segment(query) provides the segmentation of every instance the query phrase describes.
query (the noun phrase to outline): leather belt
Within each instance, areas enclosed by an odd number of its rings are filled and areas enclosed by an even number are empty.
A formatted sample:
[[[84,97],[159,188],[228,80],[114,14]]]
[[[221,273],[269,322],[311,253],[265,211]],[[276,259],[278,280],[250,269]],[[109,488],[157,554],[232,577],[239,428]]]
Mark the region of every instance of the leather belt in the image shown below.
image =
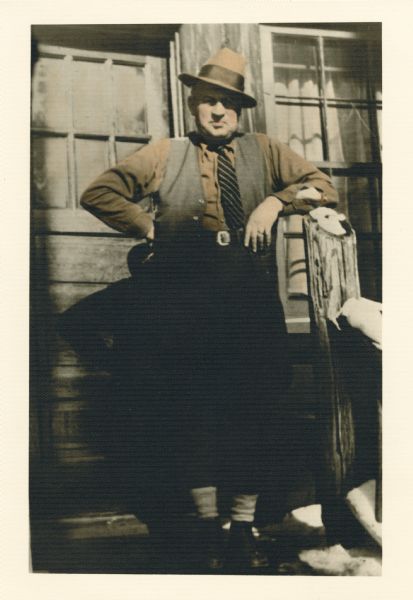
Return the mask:
[[[242,244],[244,239],[244,228],[240,228],[235,230],[222,230],[214,231],[206,230],[202,231],[199,236],[202,240],[206,240],[215,244],[223,247],[236,244]]]

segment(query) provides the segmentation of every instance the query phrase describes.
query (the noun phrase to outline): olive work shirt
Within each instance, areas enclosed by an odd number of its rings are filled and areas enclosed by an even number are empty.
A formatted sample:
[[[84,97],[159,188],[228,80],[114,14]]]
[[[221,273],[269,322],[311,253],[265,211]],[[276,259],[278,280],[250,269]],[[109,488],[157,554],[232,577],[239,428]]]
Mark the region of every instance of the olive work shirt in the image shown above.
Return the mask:
[[[86,189],[81,198],[81,205],[98,218],[114,229],[138,238],[146,237],[153,224],[153,216],[144,208],[138,204],[140,200],[157,192],[163,180],[171,145],[171,139],[162,139],[140,149],[133,154],[102,174]],[[303,214],[321,205],[333,206],[337,204],[337,195],[330,178],[278,140],[258,132],[256,136],[262,150],[273,195],[283,203],[284,207],[281,214],[285,216],[295,213]],[[203,216],[202,225],[205,229],[215,231],[226,229],[224,214],[221,203],[217,172],[217,153],[208,147],[199,134],[192,132],[189,136],[191,141],[198,149],[199,165],[205,201],[205,210]],[[296,198],[297,192],[308,187],[315,187],[321,194],[321,200],[305,200]],[[224,151],[233,164],[235,163],[235,145],[240,134],[236,134],[234,138],[225,146]]]

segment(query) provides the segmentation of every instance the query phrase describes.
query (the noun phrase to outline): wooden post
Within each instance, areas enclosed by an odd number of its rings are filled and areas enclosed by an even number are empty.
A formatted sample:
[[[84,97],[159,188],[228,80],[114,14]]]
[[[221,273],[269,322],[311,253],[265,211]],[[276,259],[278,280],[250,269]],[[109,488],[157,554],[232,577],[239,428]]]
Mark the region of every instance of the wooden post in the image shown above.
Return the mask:
[[[337,499],[344,493],[347,474],[353,462],[355,453],[354,442],[354,427],[352,417],[351,402],[347,395],[340,395],[328,329],[330,321],[335,321],[339,311],[346,300],[353,297],[360,297],[360,290],[357,265],[356,238],[353,230],[343,235],[335,235],[322,228],[317,221],[310,215],[304,218],[304,229],[306,241],[309,287],[312,303],[313,329],[317,342],[318,353],[314,366],[314,375],[319,395],[321,435],[320,462],[318,477],[320,494],[323,498]]]
[[[360,297],[360,290],[357,263],[356,233],[348,226],[345,230],[336,222],[337,232],[342,228],[343,234],[336,235],[323,228],[321,214],[319,223],[314,212],[304,218],[309,286],[311,298],[313,332],[317,341],[316,346],[318,350],[314,364],[314,375],[319,394],[320,450],[318,471],[316,475],[320,498],[328,523],[339,537],[345,534],[345,518],[340,502],[354,484],[353,480],[360,458],[368,462],[368,452],[377,445],[378,453],[377,459],[375,512],[377,521],[381,522],[382,489],[381,484],[381,387],[380,383],[381,361],[378,350],[370,347],[365,337],[355,330],[352,338],[336,328],[336,318],[346,300]],[[366,418],[371,426],[372,438],[360,440],[360,430],[366,432]],[[337,214],[331,210],[325,223],[337,220]],[[366,369],[365,378],[361,372]]]

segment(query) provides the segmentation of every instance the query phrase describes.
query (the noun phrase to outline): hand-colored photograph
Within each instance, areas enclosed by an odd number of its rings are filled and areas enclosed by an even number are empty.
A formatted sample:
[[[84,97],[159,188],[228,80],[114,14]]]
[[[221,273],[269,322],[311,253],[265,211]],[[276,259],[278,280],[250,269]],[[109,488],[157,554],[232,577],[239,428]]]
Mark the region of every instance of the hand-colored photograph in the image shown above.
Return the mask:
[[[382,313],[381,22],[298,23],[50,24],[31,25],[30,450],[30,536],[32,573],[306,576],[381,576],[382,565]]]

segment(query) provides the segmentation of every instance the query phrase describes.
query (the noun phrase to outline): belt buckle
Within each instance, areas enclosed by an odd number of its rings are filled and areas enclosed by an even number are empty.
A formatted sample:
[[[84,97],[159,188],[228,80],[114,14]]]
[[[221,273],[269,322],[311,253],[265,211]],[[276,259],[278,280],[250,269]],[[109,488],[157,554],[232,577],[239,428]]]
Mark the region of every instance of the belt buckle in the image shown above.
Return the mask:
[[[225,230],[222,230],[217,232],[216,239],[217,244],[221,246],[227,246],[229,245],[231,241],[231,237],[230,232]]]

